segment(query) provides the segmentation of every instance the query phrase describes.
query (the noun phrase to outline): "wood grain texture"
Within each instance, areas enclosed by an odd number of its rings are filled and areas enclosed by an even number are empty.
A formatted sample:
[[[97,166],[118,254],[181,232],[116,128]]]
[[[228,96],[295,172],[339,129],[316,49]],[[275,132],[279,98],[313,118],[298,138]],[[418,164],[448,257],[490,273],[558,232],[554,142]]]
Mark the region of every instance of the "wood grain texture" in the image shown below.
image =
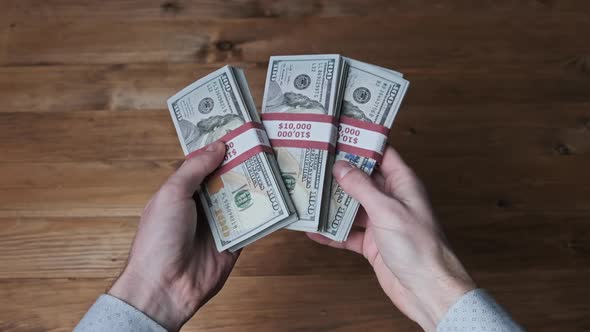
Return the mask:
[[[151,195],[175,169],[179,161],[116,161],[106,162],[90,161],[86,162],[36,162],[0,163],[0,217],[15,216],[23,217],[42,216],[65,217],[122,216],[137,217]],[[500,212],[528,212],[535,213],[548,212],[575,213],[589,211],[584,199],[588,193],[588,186],[579,186],[579,174],[584,173],[590,166],[590,162],[579,156],[512,157],[505,161],[490,161],[484,157],[464,157],[460,158],[424,157],[406,153],[407,158],[428,185],[435,204],[442,209],[478,208],[496,210]],[[455,170],[465,168],[461,173]],[[554,192],[563,193],[557,196]]]
[[[577,32],[590,30],[586,14],[567,14],[567,20],[553,14],[523,15],[501,14],[495,15],[456,14],[451,20],[448,16],[422,14],[326,17],[301,17],[230,19],[187,19],[169,20],[159,19],[135,21],[131,24],[121,18],[97,17],[68,18],[54,17],[46,19],[29,16],[0,30],[0,39],[5,47],[0,56],[0,65],[97,64],[112,64],[140,62],[203,63],[241,61],[259,63],[264,62],[278,50],[283,54],[329,52],[342,53],[354,58],[364,58],[373,62],[390,61],[415,66],[435,65],[440,68],[471,66],[490,66],[508,62],[515,64],[531,63],[539,65],[555,62],[569,63],[580,58],[584,60],[590,47]],[[389,45],[394,40],[398,46]]]
[[[551,104],[526,104],[513,106],[509,104],[481,105],[476,108],[472,105],[444,107],[439,106],[421,107],[407,105],[396,120],[390,142],[403,153],[419,151],[421,156],[436,157],[448,157],[501,155],[508,157],[521,155],[566,157],[572,155],[582,155],[590,152],[590,132],[584,123],[589,104]],[[54,113],[40,112],[0,113],[0,120],[5,128],[0,134],[0,148],[3,152],[3,160],[7,162],[23,162],[27,161],[50,162],[103,160],[143,160],[180,159],[182,155],[169,114],[165,109],[159,110],[119,112],[89,111]],[[431,147],[432,142],[437,142],[436,148]]]
[[[590,2],[579,0],[390,1],[264,0],[150,0],[144,1],[0,0],[0,331],[70,331],[96,297],[107,289],[123,265],[144,204],[183,159],[164,101],[182,87],[228,62],[245,69],[256,102],[260,105],[268,57],[275,54],[339,53],[404,72],[411,85],[389,140],[427,184],[436,211],[453,247],[481,286],[489,289],[517,320],[532,331],[589,331],[590,225],[590,69]],[[367,263],[359,255],[317,246],[300,233],[280,231],[245,249],[225,289],[187,324],[185,331],[417,331],[418,327],[395,310],[379,288]]]
[[[4,0],[5,9],[0,15],[14,20],[30,17],[49,19],[57,17],[64,18],[88,18],[97,17],[118,18],[128,20],[196,18],[246,18],[267,17],[271,18],[286,17],[368,16],[378,14],[394,15],[398,14],[427,13],[445,15],[451,13],[485,14],[491,11],[495,13],[504,13],[516,10],[537,13],[582,13],[590,11],[590,6],[586,3],[574,0],[565,0],[552,2],[544,1],[488,0],[474,2],[467,0],[443,1],[407,1],[365,0],[362,4],[352,0],[337,1],[323,0],[292,0],[276,1],[262,0],[220,1],[210,0],[180,1],[133,0],[106,2],[97,0],[85,1],[83,5],[74,0],[23,0]]]
[[[104,278],[117,276],[126,260],[128,250],[134,235],[138,219],[130,217],[108,218],[54,218],[40,218],[0,219],[0,252],[4,253],[0,258],[0,279],[27,278],[66,278],[72,276],[87,278]],[[452,245],[468,267],[477,271],[517,273],[534,269],[573,269],[590,264],[588,241],[590,240],[590,232],[584,214],[560,213],[557,217],[552,215],[512,212],[480,208],[478,212],[487,211],[486,216],[465,212],[461,214],[445,210],[439,211],[443,221],[449,215],[455,218],[460,215],[463,220],[480,219],[477,224],[459,224],[451,219],[443,223]],[[359,255],[323,247],[310,242],[304,234],[284,231],[279,231],[271,236],[260,240],[244,251],[233,273],[238,276],[349,275],[372,274],[368,265]],[[538,255],[546,251],[551,251],[553,255]]]
[[[162,64],[30,66],[0,67],[0,97],[3,102],[0,106],[0,112],[68,112],[98,110],[123,111],[134,110],[159,110],[165,108],[165,100],[187,84],[218,68],[221,64]],[[406,105],[418,106],[432,106],[432,101],[436,100],[437,106],[474,105],[506,103],[517,104],[529,103],[546,104],[558,102],[573,103],[590,103],[590,78],[573,63],[560,62],[541,65],[500,65],[491,70],[477,66],[467,66],[460,68],[437,68],[435,63],[424,68],[412,67],[397,68],[394,61],[384,60],[377,63],[399,69],[412,78]],[[245,69],[255,101],[260,107],[267,65],[236,62],[234,64]],[[535,81],[531,83],[531,77],[535,77]]]
[[[280,330],[299,331],[317,330],[342,332],[366,329],[378,331],[419,331],[418,327],[395,310],[380,289],[374,277],[370,275],[353,276],[349,275],[327,276],[310,275],[306,276],[263,276],[251,277],[231,276],[221,293],[208,304],[184,327],[183,331],[272,331]],[[480,283],[494,289],[491,294],[531,330],[562,330],[564,326],[573,331],[584,331],[588,325],[584,318],[589,308],[588,304],[581,302],[571,303],[571,298],[590,296],[589,288],[579,288],[590,276],[589,270],[538,271],[506,275],[489,273],[474,274]],[[96,298],[96,294],[103,292],[112,283],[112,279],[30,279],[0,280],[0,306],[7,309],[2,312],[10,321],[0,321],[0,327],[4,331],[70,331],[80,317]],[[557,313],[554,308],[568,307],[567,312]],[[56,303],[58,294],[68,294],[62,298]],[[523,285],[517,289],[513,287],[514,282]],[[541,294],[538,289],[545,289]]]

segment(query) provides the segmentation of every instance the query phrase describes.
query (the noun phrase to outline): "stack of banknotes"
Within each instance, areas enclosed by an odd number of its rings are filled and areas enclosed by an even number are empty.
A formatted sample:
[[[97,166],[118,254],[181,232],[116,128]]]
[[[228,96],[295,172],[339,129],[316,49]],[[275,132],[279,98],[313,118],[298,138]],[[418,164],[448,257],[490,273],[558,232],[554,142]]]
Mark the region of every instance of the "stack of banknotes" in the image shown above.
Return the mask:
[[[168,105],[183,151],[189,157],[199,153],[209,143],[220,140],[226,144],[226,156],[220,167],[204,181],[199,194],[218,250],[237,250],[280,228],[319,233],[336,241],[345,241],[350,231],[359,208],[359,203],[346,194],[333,178],[331,172],[335,160],[344,160],[370,175],[381,160],[387,141],[388,134],[409,84],[400,73],[337,55],[296,55],[270,57],[260,118],[258,114],[243,71],[237,68],[226,66],[189,85],[168,100]]]

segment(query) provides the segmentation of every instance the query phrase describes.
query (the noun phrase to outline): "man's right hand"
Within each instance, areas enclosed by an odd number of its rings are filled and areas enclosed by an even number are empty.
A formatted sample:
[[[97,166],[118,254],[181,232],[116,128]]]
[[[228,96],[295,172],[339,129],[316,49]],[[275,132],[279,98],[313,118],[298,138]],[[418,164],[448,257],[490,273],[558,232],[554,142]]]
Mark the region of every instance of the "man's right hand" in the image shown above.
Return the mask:
[[[332,241],[318,234],[309,233],[308,236],[316,242],[338,248],[344,248],[364,255],[373,267],[381,286],[392,301],[403,313],[416,322],[426,331],[434,331],[438,323],[449,309],[462,295],[476,287],[474,283],[460,262],[450,248],[433,214],[423,185],[413,172],[402,160],[392,147],[387,147],[381,167],[373,173],[373,179],[346,162],[340,161],[335,164],[333,174],[343,190],[359,202],[365,210],[360,209],[355,222],[358,229],[353,229],[345,242]]]

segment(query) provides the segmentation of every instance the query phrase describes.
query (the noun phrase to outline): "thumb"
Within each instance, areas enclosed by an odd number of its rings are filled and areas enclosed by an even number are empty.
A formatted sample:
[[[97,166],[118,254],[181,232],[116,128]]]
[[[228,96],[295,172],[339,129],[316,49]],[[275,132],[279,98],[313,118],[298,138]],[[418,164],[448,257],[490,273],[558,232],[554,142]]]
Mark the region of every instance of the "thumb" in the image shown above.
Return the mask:
[[[336,161],[333,170],[333,176],[343,190],[362,205],[369,214],[377,209],[378,210],[390,203],[387,195],[382,192],[367,174],[345,161]]]
[[[215,170],[220,164],[225,154],[225,146],[221,141],[217,141],[210,144],[203,149],[198,150],[188,155],[185,161],[176,172],[172,175],[168,181],[168,183],[175,186],[188,196],[192,196],[198,189],[204,178]]]

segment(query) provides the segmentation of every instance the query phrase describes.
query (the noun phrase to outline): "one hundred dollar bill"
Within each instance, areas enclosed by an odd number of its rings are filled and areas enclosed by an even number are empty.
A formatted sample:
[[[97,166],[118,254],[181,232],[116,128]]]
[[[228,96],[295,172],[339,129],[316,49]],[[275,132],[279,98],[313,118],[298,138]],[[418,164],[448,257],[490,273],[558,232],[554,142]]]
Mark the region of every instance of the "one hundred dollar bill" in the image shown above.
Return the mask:
[[[262,108],[262,119],[271,139],[283,180],[296,208],[299,219],[286,228],[317,233],[321,220],[326,218],[328,210],[327,202],[334,158],[334,146],[336,134],[336,122],[339,116],[342,92],[342,79],[345,74],[345,63],[340,55],[303,55],[299,56],[272,56],[269,61]]]
[[[350,118],[378,125],[390,129],[409,84],[407,80],[403,79],[401,73],[351,59],[344,58],[348,65],[348,70],[342,104],[341,119]],[[321,233],[328,238],[338,241],[345,241],[351,229],[359,207],[359,203],[343,191],[334,179],[331,186],[328,217],[323,224]],[[354,153],[346,152],[336,149],[336,160],[345,160],[370,175],[376,167],[376,160],[369,157],[364,157]]]
[[[209,223],[218,251],[229,250],[234,251],[296,220],[295,210],[281,178],[277,176],[278,168],[272,151],[269,147],[270,153],[264,152],[256,153],[244,160],[236,159],[234,165],[227,164],[207,178],[199,191],[199,196]],[[236,68],[225,66],[188,86],[166,101],[185,156],[219,139],[226,143],[226,162],[238,148],[233,146],[234,142],[224,140],[236,129],[240,131],[250,125],[260,123],[248,86],[242,71]],[[256,131],[250,131],[254,138],[264,141],[266,134]],[[242,140],[234,143],[243,147],[247,139],[242,135]]]

